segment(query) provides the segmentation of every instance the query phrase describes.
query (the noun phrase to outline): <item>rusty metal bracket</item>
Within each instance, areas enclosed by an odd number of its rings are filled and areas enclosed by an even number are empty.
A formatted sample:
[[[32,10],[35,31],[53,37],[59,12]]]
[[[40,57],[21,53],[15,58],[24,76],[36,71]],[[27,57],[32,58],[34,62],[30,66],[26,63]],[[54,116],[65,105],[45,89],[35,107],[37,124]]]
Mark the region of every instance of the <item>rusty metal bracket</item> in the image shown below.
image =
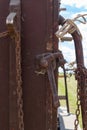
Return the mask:
[[[10,12],[6,19],[6,24],[8,29],[9,35],[13,38],[16,36],[14,35],[18,35],[21,31],[21,20],[20,22],[21,16],[21,4],[20,0],[11,0],[9,5],[10,7]]]
[[[16,22],[17,14],[16,12],[11,12],[7,17],[6,22],[9,34],[11,37],[12,38],[14,38],[17,32]]]
[[[59,105],[59,103],[57,91],[57,86],[55,80],[54,71],[56,67],[56,63],[57,61],[59,66],[63,66],[64,65],[66,61],[65,61],[61,52],[62,51],[57,51],[59,52],[51,53],[46,53],[39,55],[36,56],[37,61],[38,65],[38,69],[40,72],[43,71],[45,75],[45,73],[47,73],[49,81],[52,94],[53,100],[53,104],[56,109]]]

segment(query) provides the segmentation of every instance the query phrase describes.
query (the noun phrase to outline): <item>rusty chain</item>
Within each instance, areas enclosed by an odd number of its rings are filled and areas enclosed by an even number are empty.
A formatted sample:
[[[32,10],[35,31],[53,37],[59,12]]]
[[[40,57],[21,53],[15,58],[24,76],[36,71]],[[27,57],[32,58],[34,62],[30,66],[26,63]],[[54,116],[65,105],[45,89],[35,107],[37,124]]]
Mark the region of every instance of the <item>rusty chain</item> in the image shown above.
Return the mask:
[[[23,104],[22,95],[22,91],[21,84],[22,86],[21,72],[21,51],[20,40],[20,36],[16,31],[15,37],[11,37],[15,39],[15,46],[16,60],[16,75],[17,89],[17,103],[18,113],[18,117],[19,123],[18,121],[19,127],[18,125],[19,129],[17,130],[24,130],[24,124],[23,119],[24,115],[23,110]],[[0,33],[0,38],[1,38],[5,37],[9,35],[9,31],[5,31],[5,32]]]
[[[79,78],[80,74],[79,76],[79,70],[76,74],[76,78],[78,78],[77,89],[77,102],[76,103],[77,107],[76,111],[75,115],[76,113],[76,118],[74,123],[75,125],[75,130],[77,130],[79,122],[80,109],[80,104],[81,106],[80,99],[80,90],[81,92],[80,87],[80,76]]]
[[[84,67],[80,65],[79,65],[76,71],[76,75],[74,76],[76,76],[77,84],[77,104],[76,115],[76,119],[74,123],[75,125],[75,130],[78,130],[79,118],[80,112],[80,108],[81,106],[82,116],[83,130],[87,130],[87,110],[86,112],[87,108],[87,69]]]
[[[22,91],[22,87],[20,86],[22,86],[21,71],[21,53],[20,38],[20,34],[16,33],[18,34],[15,36],[15,44],[16,48],[15,46],[16,58],[16,74],[17,88],[17,102],[18,110],[18,114],[19,124],[18,122],[19,126],[19,130],[24,130],[24,126],[23,117],[24,115],[23,110],[23,106]]]

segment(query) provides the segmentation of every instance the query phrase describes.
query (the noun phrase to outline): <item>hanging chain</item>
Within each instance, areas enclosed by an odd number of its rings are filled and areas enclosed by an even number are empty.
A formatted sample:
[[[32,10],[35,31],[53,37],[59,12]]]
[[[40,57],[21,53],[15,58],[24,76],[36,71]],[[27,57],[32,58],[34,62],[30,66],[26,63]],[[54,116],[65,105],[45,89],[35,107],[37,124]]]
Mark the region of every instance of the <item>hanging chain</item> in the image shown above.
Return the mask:
[[[86,68],[81,66],[80,64],[77,70],[76,71],[77,88],[77,104],[76,115],[76,119],[74,123],[75,125],[75,130],[78,130],[79,118],[80,112],[80,108],[81,106],[82,116],[83,130],[87,130],[87,69]]]
[[[21,53],[20,38],[20,34],[17,34],[15,37],[15,42],[16,48],[15,46],[16,58],[16,73],[17,87],[17,102],[18,110],[18,114],[19,124],[18,122],[19,126],[19,129],[17,130],[24,130],[24,126],[23,117],[24,115],[23,110],[23,106],[22,91],[22,87],[20,86],[22,86],[21,71]]]
[[[78,79],[77,86],[77,103],[76,101],[77,107],[76,111],[75,115],[76,113],[76,118],[74,123],[75,125],[75,130],[79,129],[78,128],[79,121],[80,109],[80,104],[81,106],[80,99],[80,91],[81,93],[80,86],[80,78],[79,71],[76,71],[76,79]]]
[[[20,37],[19,33],[15,32],[17,33],[11,38],[15,38],[15,46],[16,60],[16,74],[17,88],[17,103],[18,113],[18,117],[19,123],[18,121],[19,127],[18,125],[19,129],[17,130],[24,130],[24,124],[23,119],[24,115],[23,110],[23,106],[22,91],[22,87],[20,86],[22,86],[21,71],[21,50],[20,41]],[[0,33],[0,38],[7,37],[5,36],[9,35],[9,31],[5,31],[5,32]]]

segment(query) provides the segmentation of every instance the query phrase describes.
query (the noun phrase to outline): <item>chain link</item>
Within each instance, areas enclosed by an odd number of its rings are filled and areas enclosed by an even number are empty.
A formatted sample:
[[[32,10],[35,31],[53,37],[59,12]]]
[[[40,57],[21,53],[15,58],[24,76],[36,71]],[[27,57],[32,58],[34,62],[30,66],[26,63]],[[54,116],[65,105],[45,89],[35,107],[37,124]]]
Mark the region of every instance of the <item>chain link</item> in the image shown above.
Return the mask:
[[[76,118],[74,124],[75,122],[75,130],[77,130],[79,122],[80,109],[80,99],[79,88],[77,86],[77,104],[76,102],[77,106],[76,113]]]
[[[83,130],[87,130],[87,69],[84,67],[80,65],[79,65],[76,71],[76,75],[74,76],[76,76],[77,84],[77,104],[76,115],[76,119],[74,123],[75,125],[75,130],[79,129],[78,128],[79,120],[80,111],[80,108],[81,106],[82,116]]]
[[[24,130],[24,126],[23,117],[24,116],[23,109],[23,105],[22,92],[22,86],[21,88],[22,84],[21,73],[21,51],[20,40],[20,36],[18,33],[16,37],[15,35],[15,42],[16,46],[15,50],[16,54],[16,73],[17,87],[17,102],[18,110],[18,114],[19,124],[18,122],[19,126],[19,130]]]

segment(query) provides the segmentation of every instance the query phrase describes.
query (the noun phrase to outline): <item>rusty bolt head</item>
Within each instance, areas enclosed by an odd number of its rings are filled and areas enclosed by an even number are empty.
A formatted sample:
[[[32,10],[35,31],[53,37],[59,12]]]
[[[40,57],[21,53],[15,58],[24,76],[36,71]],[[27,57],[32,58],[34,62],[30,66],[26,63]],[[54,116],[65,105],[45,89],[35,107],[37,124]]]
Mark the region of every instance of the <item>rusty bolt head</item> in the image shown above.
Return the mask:
[[[48,66],[48,61],[44,59],[43,59],[40,61],[40,65],[45,68],[49,67]]]

